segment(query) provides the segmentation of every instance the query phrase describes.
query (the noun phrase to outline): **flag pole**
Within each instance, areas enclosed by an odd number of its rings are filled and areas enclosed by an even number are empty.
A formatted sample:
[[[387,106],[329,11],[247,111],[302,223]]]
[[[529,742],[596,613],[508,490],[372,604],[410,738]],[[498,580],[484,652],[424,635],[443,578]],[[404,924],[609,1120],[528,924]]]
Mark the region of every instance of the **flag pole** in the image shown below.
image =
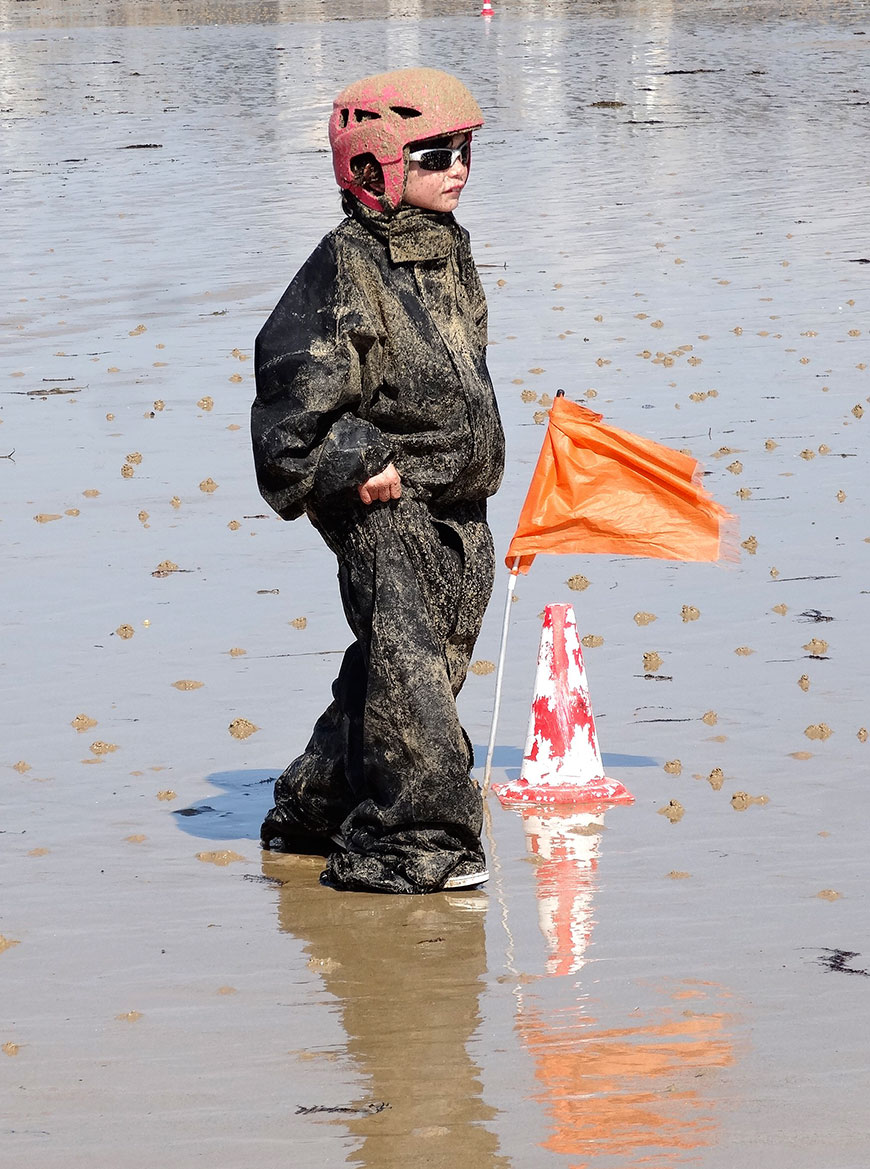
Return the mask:
[[[492,765],[500,707],[503,676],[511,606],[519,568],[520,559],[518,555],[514,560],[510,574],[508,584],[496,681],[493,716],[484,772],[483,797],[487,795],[490,785]]]
[[[492,761],[494,752],[501,698],[503,676],[511,606],[521,558],[517,556],[514,560],[509,577],[496,681],[493,716],[484,772],[484,779],[482,791],[484,797],[488,794],[491,779]],[[557,398],[566,396],[564,390],[560,388],[556,393]]]

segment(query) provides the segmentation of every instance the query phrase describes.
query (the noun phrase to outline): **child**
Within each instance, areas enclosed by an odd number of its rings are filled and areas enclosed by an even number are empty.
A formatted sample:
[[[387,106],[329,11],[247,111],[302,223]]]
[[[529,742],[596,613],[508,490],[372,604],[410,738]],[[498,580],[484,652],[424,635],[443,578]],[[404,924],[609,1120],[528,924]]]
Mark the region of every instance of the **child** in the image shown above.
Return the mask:
[[[480,109],[461,81],[436,69],[406,69],[364,78],[336,98],[328,130],[346,218],[323,239],[292,282],[257,338],[252,434],[258,482],[265,500],[286,520],[306,513],[337,558],[341,599],[355,640],[346,653],[333,688],[333,701],[317,722],[307,749],[280,775],[262,831],[263,845],[328,855],[323,882],[342,889],[413,893],[477,886],[488,878],[480,839],[483,800],[470,773],[474,756],[455,709],[492,587],[494,561],[485,500],[498,489],[503,469],[504,438],[485,358],[486,304],[467,238],[452,216],[470,172],[472,132],[484,123]]]

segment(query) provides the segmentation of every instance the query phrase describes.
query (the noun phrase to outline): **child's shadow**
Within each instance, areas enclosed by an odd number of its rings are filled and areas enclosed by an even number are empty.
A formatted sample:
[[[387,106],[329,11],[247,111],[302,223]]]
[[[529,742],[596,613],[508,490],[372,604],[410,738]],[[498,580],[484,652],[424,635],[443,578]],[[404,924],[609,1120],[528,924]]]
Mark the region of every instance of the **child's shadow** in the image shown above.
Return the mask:
[[[261,823],[272,804],[272,788],[277,772],[266,770],[219,771],[205,778],[221,792],[214,798],[204,800],[173,812],[179,827],[190,835],[211,840],[259,839]]]
[[[261,823],[272,804],[272,787],[277,771],[261,770],[212,772],[206,779],[220,791],[216,796],[173,812],[181,829],[192,836],[212,840],[259,839]],[[518,747],[498,746],[494,753],[493,764],[509,781],[519,779],[523,751]],[[650,757],[604,753],[603,760],[605,766],[616,767],[657,766],[657,761]],[[482,768],[486,757],[486,745],[476,745],[475,750],[475,768]]]

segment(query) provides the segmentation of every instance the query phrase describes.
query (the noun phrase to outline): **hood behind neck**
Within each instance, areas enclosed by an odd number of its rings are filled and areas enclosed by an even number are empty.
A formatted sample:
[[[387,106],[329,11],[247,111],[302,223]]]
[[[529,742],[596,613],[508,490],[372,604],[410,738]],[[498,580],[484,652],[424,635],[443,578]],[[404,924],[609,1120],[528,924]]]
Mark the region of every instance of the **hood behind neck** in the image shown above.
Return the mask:
[[[411,206],[403,206],[391,213],[372,210],[355,199],[351,209],[351,215],[376,237],[386,244],[393,263],[409,263],[447,258],[454,251],[457,241],[457,230],[455,218],[451,212],[441,213]]]

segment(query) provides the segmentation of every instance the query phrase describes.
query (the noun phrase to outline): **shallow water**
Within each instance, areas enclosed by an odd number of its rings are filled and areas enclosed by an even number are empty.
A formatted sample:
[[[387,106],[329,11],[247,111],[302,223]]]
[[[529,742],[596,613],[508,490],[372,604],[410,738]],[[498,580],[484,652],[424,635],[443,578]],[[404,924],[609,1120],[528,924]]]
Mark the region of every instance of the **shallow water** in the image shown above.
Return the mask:
[[[151,1168],[171,1145],[174,1165],[438,1165],[672,1169],[676,1166],[864,1169],[870,1144],[868,1093],[867,745],[867,412],[870,408],[866,140],[870,95],[865,4],[499,4],[492,22],[455,3],[29,3],[0,2],[0,112],[7,283],[0,385],[0,471],[4,706],[0,1038],[4,1144],[23,1165]],[[543,604],[572,601],[582,634],[604,639],[585,656],[605,764],[636,794],[636,805],[585,818],[521,816],[491,803],[487,892],[411,900],[338,895],[317,885],[318,861],[261,854],[255,837],[272,776],[304,744],[347,639],[329,557],[310,528],[268,516],[254,484],[247,434],[253,337],[296,268],[338,216],[324,127],[332,96],[352,75],[421,62],[452,67],[469,82],[487,115],[462,208],[490,299],[491,361],[509,439],[509,472],[490,512],[500,552],[505,551],[541,441],[547,400],[561,387],[623,427],[690,451],[707,465],[709,489],[739,515],[744,551],[736,569],[602,558],[540,558],[518,587],[495,771],[514,777],[522,754]],[[462,692],[462,713],[482,760],[494,685],[484,665]],[[502,598],[497,590],[477,655],[496,660]],[[675,799],[684,816],[659,815]]]

